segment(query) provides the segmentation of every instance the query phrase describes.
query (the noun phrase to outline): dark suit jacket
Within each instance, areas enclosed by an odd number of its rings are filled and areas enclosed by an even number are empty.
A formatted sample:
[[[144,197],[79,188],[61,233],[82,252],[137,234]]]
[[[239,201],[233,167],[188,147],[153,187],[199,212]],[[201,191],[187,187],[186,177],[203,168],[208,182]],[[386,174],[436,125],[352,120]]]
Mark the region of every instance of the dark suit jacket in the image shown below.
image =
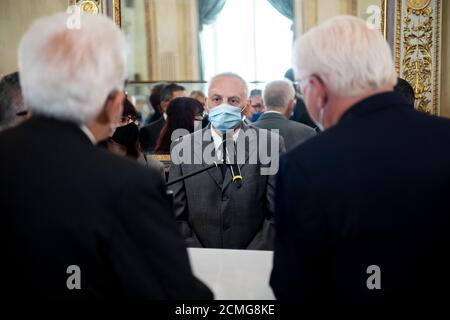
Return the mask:
[[[317,126],[316,125],[310,117],[303,99],[301,97],[297,97],[295,106],[294,111],[290,119],[291,120],[297,122],[302,123],[316,130]]]
[[[285,145],[287,151],[291,150],[295,145],[302,143],[316,134],[316,131],[312,128],[308,126],[301,123],[289,120],[280,113],[270,112],[265,112],[259,117],[258,121],[255,122],[251,125],[256,127],[270,130],[273,129],[278,129],[280,134],[283,138]]]
[[[0,208],[2,219],[2,288],[10,297],[87,298],[122,297],[160,299],[211,298],[211,292],[192,275],[184,242],[180,235],[159,173],[129,160],[117,157],[93,145],[77,125],[40,117],[35,117],[16,128],[0,133],[0,148],[3,152],[0,158],[0,193],[2,197]],[[81,290],[68,290],[66,283],[69,276],[66,271],[70,265],[78,265],[81,271]]]
[[[277,299],[310,299],[323,302],[327,299],[351,302],[390,302],[402,299],[444,298],[443,291],[448,289],[448,257],[450,202],[450,120],[431,116],[411,109],[409,105],[393,92],[373,96],[355,105],[344,114],[338,124],[289,152],[282,160],[277,188],[275,221],[276,233],[274,263],[271,284]],[[366,283],[374,271],[367,272],[367,268],[373,265],[380,267],[381,290],[369,290]]]
[[[156,146],[156,143],[160,133],[165,123],[165,119],[162,115],[161,117],[147,126],[143,127],[140,129],[139,138],[142,150],[146,152],[153,151]]]
[[[214,168],[168,187],[174,192],[174,202],[176,215],[181,231],[189,246],[212,248],[245,249],[253,249],[268,250],[273,248],[272,217],[274,201],[274,195],[275,175],[261,175],[260,169],[275,164],[276,160],[272,160],[264,166],[258,153],[258,137],[251,135],[247,141],[245,152],[246,163],[239,165],[244,182],[239,190],[233,181],[229,169],[222,184],[222,174],[220,168]],[[212,141],[210,126],[204,129],[196,131],[192,134],[184,137],[176,145],[176,149],[172,149],[172,162],[181,163],[177,150],[183,149],[191,151],[190,158],[195,160],[194,164],[184,163],[170,166],[169,181],[203,168],[207,165],[202,156],[203,152],[214,151],[214,145]],[[269,141],[276,138],[278,149],[270,151],[277,158],[279,151],[284,151],[284,145],[282,139],[277,135],[265,132],[269,134]],[[262,129],[256,129],[243,125],[237,140],[238,145],[245,137],[244,133],[248,130],[255,132]],[[249,159],[256,159],[256,164],[249,164]]]

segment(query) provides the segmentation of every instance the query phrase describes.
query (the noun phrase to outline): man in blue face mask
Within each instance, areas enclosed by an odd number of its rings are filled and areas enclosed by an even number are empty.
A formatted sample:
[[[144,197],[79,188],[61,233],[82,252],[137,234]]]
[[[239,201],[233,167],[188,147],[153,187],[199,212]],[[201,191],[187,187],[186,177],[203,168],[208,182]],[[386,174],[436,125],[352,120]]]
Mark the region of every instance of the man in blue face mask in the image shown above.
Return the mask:
[[[227,163],[186,179],[169,187],[173,192],[176,217],[182,233],[189,246],[197,247],[239,249],[257,249],[268,250],[272,249],[272,217],[274,198],[275,172],[263,173],[265,169],[278,161],[279,153],[285,149],[282,139],[277,135],[261,129],[250,128],[243,121],[242,111],[249,106],[247,84],[241,77],[232,73],[224,73],[216,76],[210,81],[206,106],[210,123],[207,127],[183,138],[172,146],[172,160],[174,164],[170,168],[169,181],[198,170],[208,165],[207,157],[211,154],[218,163]],[[264,134],[271,150],[261,150],[266,148],[260,143]],[[235,177],[241,176],[239,183]],[[193,157],[186,157],[186,152]],[[267,151],[267,156],[263,155]]]

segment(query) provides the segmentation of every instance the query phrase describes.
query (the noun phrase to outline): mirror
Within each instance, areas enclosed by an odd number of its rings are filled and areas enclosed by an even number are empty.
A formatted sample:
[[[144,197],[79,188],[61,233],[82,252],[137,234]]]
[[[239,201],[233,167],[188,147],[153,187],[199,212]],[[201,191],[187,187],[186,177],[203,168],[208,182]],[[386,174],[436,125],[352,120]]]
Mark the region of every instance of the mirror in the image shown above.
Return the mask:
[[[295,34],[300,34],[312,27],[333,16],[341,14],[350,14],[358,16],[373,24],[377,28],[382,29],[384,24],[384,0],[209,0],[120,0],[120,21],[129,46],[129,81],[157,81],[164,80],[183,81],[204,80],[219,72],[234,71],[240,74],[249,81],[262,82],[282,77],[290,65],[291,58],[290,51]]]
[[[366,20],[381,31],[385,23],[385,0],[187,0],[120,0],[120,8],[115,13],[120,12],[120,23],[128,44],[128,75],[130,83],[127,88],[129,94],[135,96],[137,107],[146,115],[154,111],[147,101],[150,90],[155,83],[163,81],[175,81],[186,87],[188,93],[193,90],[206,90],[205,81],[218,72],[233,71],[243,76],[250,83],[250,89],[262,89],[266,81],[282,78],[291,64],[291,49],[294,37],[327,19],[340,14],[350,14],[358,16]]]

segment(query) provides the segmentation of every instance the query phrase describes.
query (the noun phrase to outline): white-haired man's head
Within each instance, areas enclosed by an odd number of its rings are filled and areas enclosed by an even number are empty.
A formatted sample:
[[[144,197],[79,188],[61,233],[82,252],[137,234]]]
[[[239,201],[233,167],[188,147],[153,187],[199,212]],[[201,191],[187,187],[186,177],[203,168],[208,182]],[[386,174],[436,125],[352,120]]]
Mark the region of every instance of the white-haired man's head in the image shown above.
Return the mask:
[[[268,83],[264,90],[264,100],[266,107],[267,111],[275,111],[279,112],[288,118],[292,112],[294,108],[295,102],[295,90],[291,81],[287,80],[277,80]]]
[[[378,30],[369,28],[364,20],[350,16],[337,16],[310,30],[298,39],[295,47],[294,62],[296,77],[305,99],[308,110],[313,119],[326,127],[334,125],[345,111],[355,103],[371,95],[386,91],[392,91],[397,79],[391,51],[388,44]]]
[[[19,65],[21,85],[25,101],[28,107],[34,114],[46,116],[62,120],[88,125],[98,120],[105,126],[109,122],[114,122],[117,112],[120,119],[123,96],[122,92],[126,73],[125,39],[122,33],[112,20],[104,16],[95,16],[87,14],[82,14],[80,28],[71,29],[67,27],[67,22],[70,16],[65,13],[59,13],[35,21],[23,37],[19,47]],[[120,106],[115,107],[119,101]]]

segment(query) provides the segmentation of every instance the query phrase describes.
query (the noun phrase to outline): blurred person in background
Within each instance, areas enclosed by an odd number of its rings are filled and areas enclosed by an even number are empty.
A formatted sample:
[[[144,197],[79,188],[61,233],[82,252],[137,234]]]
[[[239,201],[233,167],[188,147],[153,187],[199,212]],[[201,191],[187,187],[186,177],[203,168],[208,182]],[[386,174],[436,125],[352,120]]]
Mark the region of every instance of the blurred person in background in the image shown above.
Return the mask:
[[[302,123],[308,126],[313,128],[317,131],[319,131],[316,124],[313,121],[307,111],[305,103],[297,85],[295,85],[296,83],[294,75],[294,69],[288,69],[285,74],[284,77],[292,82],[295,90],[296,96],[296,103],[293,111],[289,118],[290,120]]]
[[[25,107],[20,85],[19,72],[14,72],[3,77],[0,81],[0,131],[4,130],[10,127],[12,127],[29,118],[31,114]]]
[[[206,100],[206,96],[204,92],[200,90],[195,90],[191,92],[190,97],[199,101],[202,105],[203,106],[205,106]]]
[[[245,115],[249,117],[248,118],[252,123],[258,120],[259,118],[265,110],[265,105],[264,100],[262,94],[262,90],[258,89],[254,89],[252,90],[251,90],[249,99],[250,105],[248,109],[248,113]]]
[[[279,134],[283,137],[287,151],[288,151],[297,145],[304,142],[315,135],[316,133],[314,129],[306,125],[288,119],[296,103],[295,95],[295,91],[292,84],[288,79],[269,82],[264,89],[264,99],[266,106],[266,110],[252,126],[270,130],[279,130]]]
[[[397,78],[397,83],[394,87],[394,91],[400,95],[414,108],[415,100],[415,95],[413,87],[411,86],[409,82],[401,78]]]
[[[170,101],[178,97],[186,97],[186,91],[184,87],[174,83],[172,83],[165,86],[161,89],[160,96],[160,105],[162,113],[162,116],[155,121],[146,126],[141,128],[139,137],[142,150],[145,152],[153,152],[156,145],[156,142],[165,123],[167,116],[166,112]]]
[[[149,103],[152,108],[155,111],[146,118],[144,125],[147,125],[157,120],[161,117],[162,117],[163,113],[161,109],[161,99],[160,97],[162,88],[168,84],[166,83],[158,83],[152,87],[151,92],[149,98]]]
[[[156,153],[170,153],[170,147],[173,139],[172,135],[175,130],[179,129],[183,129],[190,134],[201,127],[203,108],[202,104],[198,100],[187,97],[182,97],[180,98],[176,98],[170,102],[167,111],[167,119],[162,130],[157,142],[155,149]]]
[[[146,156],[141,150],[139,142],[139,129],[137,124],[135,123],[139,115],[134,106],[128,99],[124,99],[123,110],[122,116],[118,125],[111,137],[98,144],[109,151],[119,156],[126,157],[137,160],[140,164],[154,169],[158,171],[165,182],[164,165],[159,161]]]

